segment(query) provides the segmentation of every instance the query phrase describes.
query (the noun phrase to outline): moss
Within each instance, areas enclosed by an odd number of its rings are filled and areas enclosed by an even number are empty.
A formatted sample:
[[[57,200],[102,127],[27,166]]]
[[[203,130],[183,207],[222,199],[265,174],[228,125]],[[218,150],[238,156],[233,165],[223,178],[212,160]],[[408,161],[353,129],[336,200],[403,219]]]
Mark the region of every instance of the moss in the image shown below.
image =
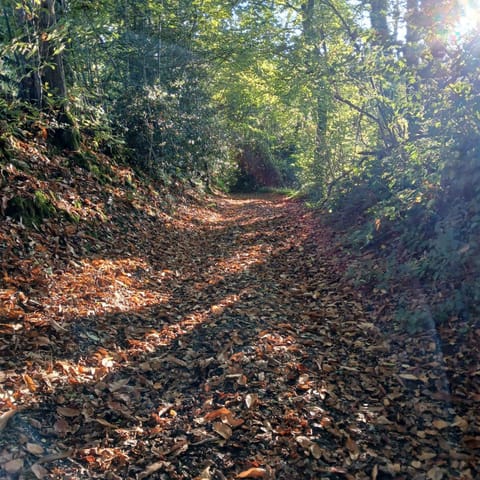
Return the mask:
[[[81,144],[81,136],[75,117],[67,110],[58,113],[58,126],[53,131],[53,144],[57,147],[74,151],[79,151]]]
[[[71,165],[79,167],[87,171],[91,172],[92,176],[97,179],[100,183],[104,184],[113,183],[112,176],[113,176],[113,172],[110,166],[107,164],[100,162],[98,158],[93,154],[89,152],[82,151],[78,151],[71,155],[70,160]]]
[[[5,211],[5,215],[14,218],[18,220],[22,220],[26,225],[40,224],[44,219],[52,217],[56,215],[57,211],[49,194],[37,189],[31,197],[16,196],[9,200]]]

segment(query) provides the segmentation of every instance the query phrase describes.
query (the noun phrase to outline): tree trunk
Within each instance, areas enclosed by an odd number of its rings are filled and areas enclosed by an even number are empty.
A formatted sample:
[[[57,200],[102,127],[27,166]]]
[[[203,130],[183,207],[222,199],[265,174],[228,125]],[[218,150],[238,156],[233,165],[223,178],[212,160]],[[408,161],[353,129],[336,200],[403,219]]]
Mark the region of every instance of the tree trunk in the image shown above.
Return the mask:
[[[313,113],[315,120],[315,139],[314,160],[320,179],[321,187],[325,187],[328,182],[327,175],[327,170],[328,154],[326,141],[328,124],[328,87],[323,77],[322,64],[325,60],[326,50],[321,48],[324,41],[322,34],[321,16],[315,14],[320,5],[314,0],[306,0],[302,5],[302,22],[304,42],[308,52],[306,56],[307,60],[307,67],[312,76],[312,83],[314,86],[314,95],[315,109]]]
[[[391,36],[389,28],[387,19],[388,7],[388,0],[370,0],[370,16],[371,26],[375,33],[379,44],[386,45],[392,41]]]
[[[61,53],[55,53],[56,46],[52,42],[48,40],[45,34],[52,30],[56,23],[56,15],[55,8],[56,0],[44,0],[41,4],[41,8],[39,17],[40,43],[40,57],[44,65],[41,74],[43,86],[53,97],[56,100],[63,102],[66,98],[67,92],[64,67],[63,62],[63,57]]]

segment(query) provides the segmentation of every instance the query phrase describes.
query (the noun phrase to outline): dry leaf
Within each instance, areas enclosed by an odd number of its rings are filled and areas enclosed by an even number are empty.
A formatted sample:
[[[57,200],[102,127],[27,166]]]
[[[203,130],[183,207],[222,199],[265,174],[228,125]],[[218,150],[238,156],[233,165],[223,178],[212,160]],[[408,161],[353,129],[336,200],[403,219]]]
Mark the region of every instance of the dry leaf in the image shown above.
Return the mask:
[[[116,429],[118,428],[118,426],[113,424],[102,418],[95,418],[94,420],[100,424],[106,427]]]
[[[80,409],[65,407],[57,407],[56,412],[60,415],[64,416],[65,417],[76,417],[80,415],[81,413]]]
[[[48,476],[49,474],[48,470],[41,465],[37,463],[36,463],[31,466],[31,469],[35,476],[38,480],[42,480]]]
[[[260,468],[251,468],[249,469],[244,471],[237,475],[236,478],[262,478],[266,477],[267,473],[266,469]]]
[[[413,381],[418,381],[421,379],[417,376],[409,373],[401,373],[403,374],[399,374],[400,378]]]
[[[222,407],[205,415],[204,419],[207,421],[211,421],[221,417],[224,416],[232,415],[232,412],[226,408]]]
[[[44,451],[44,449],[41,445],[34,443],[27,443],[26,446],[27,451],[32,454],[37,455],[43,455]]]
[[[314,458],[317,460],[318,460],[322,457],[323,453],[323,449],[316,443],[313,443],[309,448],[309,450]]]
[[[243,424],[244,422],[244,420],[240,418],[235,418],[231,413],[230,415],[226,415],[224,419],[225,423],[226,423],[231,427],[235,428]]]
[[[466,432],[468,429],[469,424],[467,420],[464,418],[457,415],[455,418],[453,423],[452,426],[455,426],[459,428],[462,432]]]
[[[27,374],[23,374],[23,379],[26,385],[30,392],[34,393],[37,389],[38,388],[36,384],[32,378]]]
[[[72,430],[71,426],[62,418],[59,418],[54,424],[54,430],[59,434],[61,434],[70,433]]]
[[[4,413],[0,416],[0,432],[5,429],[7,425],[9,420],[17,413],[17,409],[14,408]]]
[[[312,446],[313,442],[308,437],[302,436],[297,436],[295,440],[298,442],[301,447],[305,449],[309,449]]]
[[[224,438],[226,440],[227,440],[231,437],[233,433],[231,427],[228,425],[220,422],[216,422],[213,426],[214,431]]]
[[[198,476],[193,479],[196,480],[211,480],[212,478],[212,474],[210,471],[211,466],[207,466]]]
[[[137,480],[142,480],[142,479],[146,478],[156,472],[169,465],[170,464],[164,461],[160,461],[150,465],[143,471],[137,475]]]
[[[15,459],[8,462],[3,465],[3,469],[8,473],[11,474],[15,474],[20,472],[23,468],[24,464],[24,460],[22,459]]]
[[[427,472],[427,479],[430,480],[442,480],[446,474],[446,470],[435,466]]]
[[[450,426],[450,423],[440,419],[437,419],[432,422],[433,426],[439,430],[442,430]]]
[[[256,394],[247,394],[245,398],[245,402],[248,409],[253,408],[258,402],[258,395]]]
[[[126,378],[128,379],[122,379],[112,383],[108,386],[109,391],[113,393],[119,390],[125,386],[127,385],[130,380],[130,379]]]

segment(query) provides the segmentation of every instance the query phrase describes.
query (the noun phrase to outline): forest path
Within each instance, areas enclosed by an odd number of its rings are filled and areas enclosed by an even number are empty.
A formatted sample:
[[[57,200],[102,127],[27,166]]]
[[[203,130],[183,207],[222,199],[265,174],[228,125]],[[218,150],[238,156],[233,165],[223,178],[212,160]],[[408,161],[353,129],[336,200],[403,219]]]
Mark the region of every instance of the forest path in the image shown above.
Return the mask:
[[[30,328],[13,337],[16,343],[4,348],[2,387],[5,407],[11,407],[1,421],[0,478],[39,478],[174,479],[221,480],[239,478],[291,479],[410,479],[475,478],[475,459],[469,450],[477,437],[468,434],[473,412],[451,404],[444,368],[436,339],[424,334],[410,343],[407,335],[384,335],[372,321],[383,306],[366,313],[360,293],[341,276],[346,266],[327,229],[300,203],[277,196],[239,197],[215,197],[207,208],[185,207],[162,224],[153,220],[117,235],[89,258],[77,259],[55,276],[42,296],[43,311],[30,316]]]

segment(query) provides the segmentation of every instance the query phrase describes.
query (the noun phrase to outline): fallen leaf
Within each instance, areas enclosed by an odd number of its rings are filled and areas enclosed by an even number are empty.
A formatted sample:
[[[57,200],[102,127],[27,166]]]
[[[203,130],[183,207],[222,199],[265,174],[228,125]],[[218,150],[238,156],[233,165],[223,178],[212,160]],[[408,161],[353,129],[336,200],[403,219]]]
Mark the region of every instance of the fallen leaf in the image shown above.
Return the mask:
[[[198,476],[193,479],[196,480],[211,480],[212,478],[212,474],[210,471],[211,466],[207,466]]]
[[[313,443],[314,442],[307,437],[303,436],[297,436],[295,440],[297,441],[302,448],[307,449],[309,449],[312,445]]]
[[[247,394],[245,398],[245,402],[248,409],[253,408],[258,402],[258,395],[256,394]]]
[[[419,381],[420,379],[419,377],[413,374],[407,373],[402,373],[398,375],[400,376],[399,377],[403,379],[414,381]]]
[[[37,463],[36,463],[31,466],[31,469],[35,476],[38,480],[42,480],[48,476],[49,474],[48,470],[41,465]]]
[[[254,467],[256,468],[251,468],[240,473],[235,477],[238,478],[263,478],[267,475],[267,471],[262,468],[258,468]]]
[[[437,419],[432,422],[433,426],[439,430],[442,430],[450,426],[450,423],[440,419]]]
[[[216,422],[213,426],[214,431],[224,438],[226,440],[227,440],[231,437],[233,433],[231,427],[228,425],[220,422]]]
[[[60,415],[66,417],[75,417],[80,416],[81,412],[79,409],[66,407],[57,407],[56,412]]]
[[[23,379],[26,385],[30,392],[35,393],[38,387],[32,378],[27,374],[23,374]]]
[[[164,461],[160,461],[154,463],[150,465],[143,471],[137,475],[137,480],[141,480],[164,468],[170,464]]]
[[[103,426],[110,428],[117,429],[118,427],[118,426],[113,424],[102,418],[94,418],[95,421]]]
[[[27,451],[32,454],[37,455],[43,455],[44,451],[44,449],[41,445],[34,443],[27,443],[26,446]]]
[[[113,393],[121,389],[125,386],[127,385],[130,380],[129,378],[125,378],[127,379],[122,379],[117,381],[110,384],[109,383],[108,389]]]
[[[24,460],[22,459],[15,459],[8,462],[3,465],[3,468],[7,473],[12,474],[16,474],[20,472],[23,468],[24,464]]]
[[[204,418],[206,421],[210,421],[214,420],[223,416],[227,416],[232,414],[232,412],[226,408],[222,407],[218,409],[213,411],[206,414]]]
[[[15,408],[3,413],[0,417],[0,432],[5,429],[7,425],[9,420],[17,413],[17,409]]]
[[[435,466],[427,472],[427,479],[430,480],[442,480],[447,473],[446,470],[439,467]]]

